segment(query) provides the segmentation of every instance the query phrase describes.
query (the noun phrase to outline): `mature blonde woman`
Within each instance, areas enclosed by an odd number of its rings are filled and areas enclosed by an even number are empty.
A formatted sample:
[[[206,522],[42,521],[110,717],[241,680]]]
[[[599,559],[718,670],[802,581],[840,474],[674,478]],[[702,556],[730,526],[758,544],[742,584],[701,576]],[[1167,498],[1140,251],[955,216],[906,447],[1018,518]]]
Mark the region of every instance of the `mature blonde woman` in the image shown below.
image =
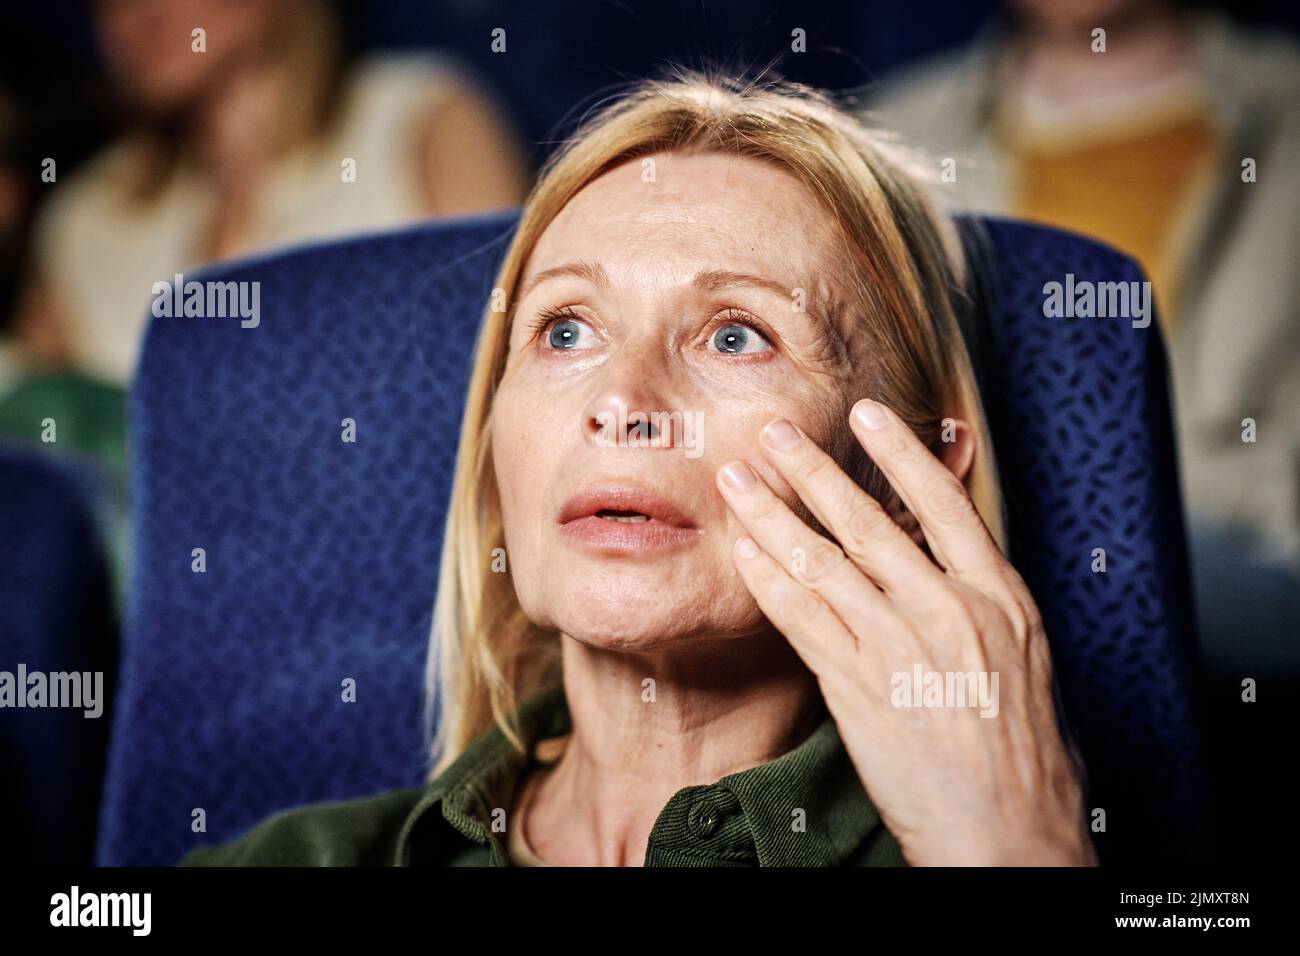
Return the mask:
[[[953,306],[962,271],[951,232],[884,146],[819,95],[793,86],[745,86],[689,76],[642,86],[607,107],[550,163],[529,199],[497,283],[508,308],[486,313],[465,413],[430,653],[438,758],[429,785],[280,812],[229,844],[191,851],[184,864],[681,865],[1093,864],[1077,760],[1056,723],[1048,646],[1034,601],[1000,550],[1001,520],[993,454]],[[971,674],[981,693],[960,702],[908,687],[914,675]]]

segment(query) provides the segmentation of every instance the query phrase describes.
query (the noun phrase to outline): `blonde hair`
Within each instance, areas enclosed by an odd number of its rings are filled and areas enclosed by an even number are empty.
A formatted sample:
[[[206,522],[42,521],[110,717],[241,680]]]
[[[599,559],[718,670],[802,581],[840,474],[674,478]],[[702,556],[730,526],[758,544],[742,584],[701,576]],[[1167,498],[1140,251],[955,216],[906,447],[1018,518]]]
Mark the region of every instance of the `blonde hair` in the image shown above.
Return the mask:
[[[979,513],[1004,548],[1002,505],[991,442],[956,310],[965,270],[955,228],[932,205],[904,157],[885,137],[867,130],[823,93],[781,80],[750,84],[681,70],[668,79],[642,82],[595,113],[547,164],[527,200],[495,284],[507,303],[506,312],[486,310],[469,384],[443,546],[428,662],[427,715],[435,777],[494,721],[520,753],[524,747],[513,716],[520,701],[561,680],[558,634],[535,626],[523,614],[509,575],[492,571],[493,550],[506,546],[491,454],[492,403],[505,363],[516,292],[530,255],[546,227],[580,190],[617,164],[652,153],[716,151],[770,161],[796,176],[821,202],[842,232],[849,263],[849,292],[869,330],[873,354],[862,394],[886,403],[928,444],[937,441],[943,416],[963,417],[974,429],[977,452],[965,482]],[[866,489],[882,499],[891,491],[854,440]]]

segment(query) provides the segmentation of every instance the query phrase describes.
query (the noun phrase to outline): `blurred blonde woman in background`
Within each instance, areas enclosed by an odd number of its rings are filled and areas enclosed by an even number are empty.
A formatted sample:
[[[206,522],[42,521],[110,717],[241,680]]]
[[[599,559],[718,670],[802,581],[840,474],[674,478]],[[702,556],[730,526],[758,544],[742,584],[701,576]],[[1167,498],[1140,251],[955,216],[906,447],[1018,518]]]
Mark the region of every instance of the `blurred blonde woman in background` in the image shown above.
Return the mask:
[[[75,173],[57,181],[35,229],[35,277],[18,318],[22,349],[40,364],[69,367],[95,378],[124,385],[133,372],[154,283],[202,264],[289,243],[387,227],[426,217],[513,206],[521,199],[526,180],[525,160],[510,130],[461,64],[438,52],[350,59],[339,5],[319,0],[97,0],[94,7],[102,55],[135,127]]]
[[[933,214],[920,187],[875,137],[813,90],[787,84],[747,85],[690,75],[642,85],[607,106],[551,161],[529,199],[496,283],[508,306],[483,318],[461,434],[430,649],[430,701],[436,713],[435,765],[427,785],[280,812],[229,843],[191,851],[184,864],[831,866],[923,864],[1092,864],[1079,762],[1056,721],[1049,645],[1031,595],[1004,557],[996,463],[956,313],[964,274],[951,224]],[[891,674],[925,669],[1001,674],[993,708],[910,709],[891,704]],[[704,421],[704,442],[687,449],[679,426],[689,414]]]

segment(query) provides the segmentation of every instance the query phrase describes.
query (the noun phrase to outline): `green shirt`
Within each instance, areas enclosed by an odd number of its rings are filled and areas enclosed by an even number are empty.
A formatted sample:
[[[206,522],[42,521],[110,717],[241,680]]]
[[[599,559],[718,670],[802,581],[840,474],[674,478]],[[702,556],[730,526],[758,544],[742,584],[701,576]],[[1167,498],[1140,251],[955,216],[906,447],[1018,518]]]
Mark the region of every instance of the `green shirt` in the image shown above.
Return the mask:
[[[504,827],[511,804],[501,796],[512,794],[521,770],[535,766],[534,743],[572,731],[571,718],[562,686],[537,693],[522,704],[517,715],[528,754],[519,755],[495,724],[482,734],[430,784],[346,800],[317,803],[277,812],[232,841],[189,851],[179,865],[252,866],[508,866]],[[713,784],[682,787],[661,810],[650,833],[645,856],[645,866],[854,866],[907,865],[896,841],[884,826],[858,778],[830,715],[801,745],[767,763],[725,776]]]

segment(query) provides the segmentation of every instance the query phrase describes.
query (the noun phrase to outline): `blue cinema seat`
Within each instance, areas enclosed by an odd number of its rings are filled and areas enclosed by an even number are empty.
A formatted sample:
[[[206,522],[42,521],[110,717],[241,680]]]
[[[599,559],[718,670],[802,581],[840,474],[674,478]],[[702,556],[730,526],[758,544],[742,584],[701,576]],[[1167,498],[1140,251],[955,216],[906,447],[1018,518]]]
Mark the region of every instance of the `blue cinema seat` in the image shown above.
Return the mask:
[[[87,459],[52,454],[49,446],[0,441],[0,670],[14,676],[42,674],[51,688],[57,674],[100,675],[99,693],[91,707],[45,707],[0,708],[0,814],[5,822],[3,861],[9,865],[86,866],[95,858],[95,833],[108,741],[119,638],[102,517],[108,495],[106,476]],[[84,689],[94,690],[94,676]]]
[[[422,678],[444,515],[473,338],[516,215],[510,212],[305,248],[218,268],[205,278],[260,282],[260,325],[242,329],[237,319],[154,319],[128,409],[137,527],[121,687],[115,719],[97,859],[104,864],[171,864],[193,845],[228,839],[281,807],[417,784],[423,779]],[[1104,861],[1201,859],[1207,854],[1206,809],[1192,696],[1194,662],[1187,571],[1162,348],[1156,324],[1137,330],[1125,319],[1045,319],[1042,290],[1048,280],[1140,280],[1133,261],[1091,240],[1021,222],[970,219],[963,224],[985,285],[972,335],[1013,521],[1014,556],[1046,614],[1067,712],[1090,770],[1091,806],[1106,810],[1106,831],[1096,837]],[[341,688],[348,677],[356,681],[356,702],[342,703]],[[355,420],[356,443],[341,442],[343,419]],[[1090,570],[1098,547],[1108,554],[1106,574]],[[192,570],[200,547],[206,570]]]

